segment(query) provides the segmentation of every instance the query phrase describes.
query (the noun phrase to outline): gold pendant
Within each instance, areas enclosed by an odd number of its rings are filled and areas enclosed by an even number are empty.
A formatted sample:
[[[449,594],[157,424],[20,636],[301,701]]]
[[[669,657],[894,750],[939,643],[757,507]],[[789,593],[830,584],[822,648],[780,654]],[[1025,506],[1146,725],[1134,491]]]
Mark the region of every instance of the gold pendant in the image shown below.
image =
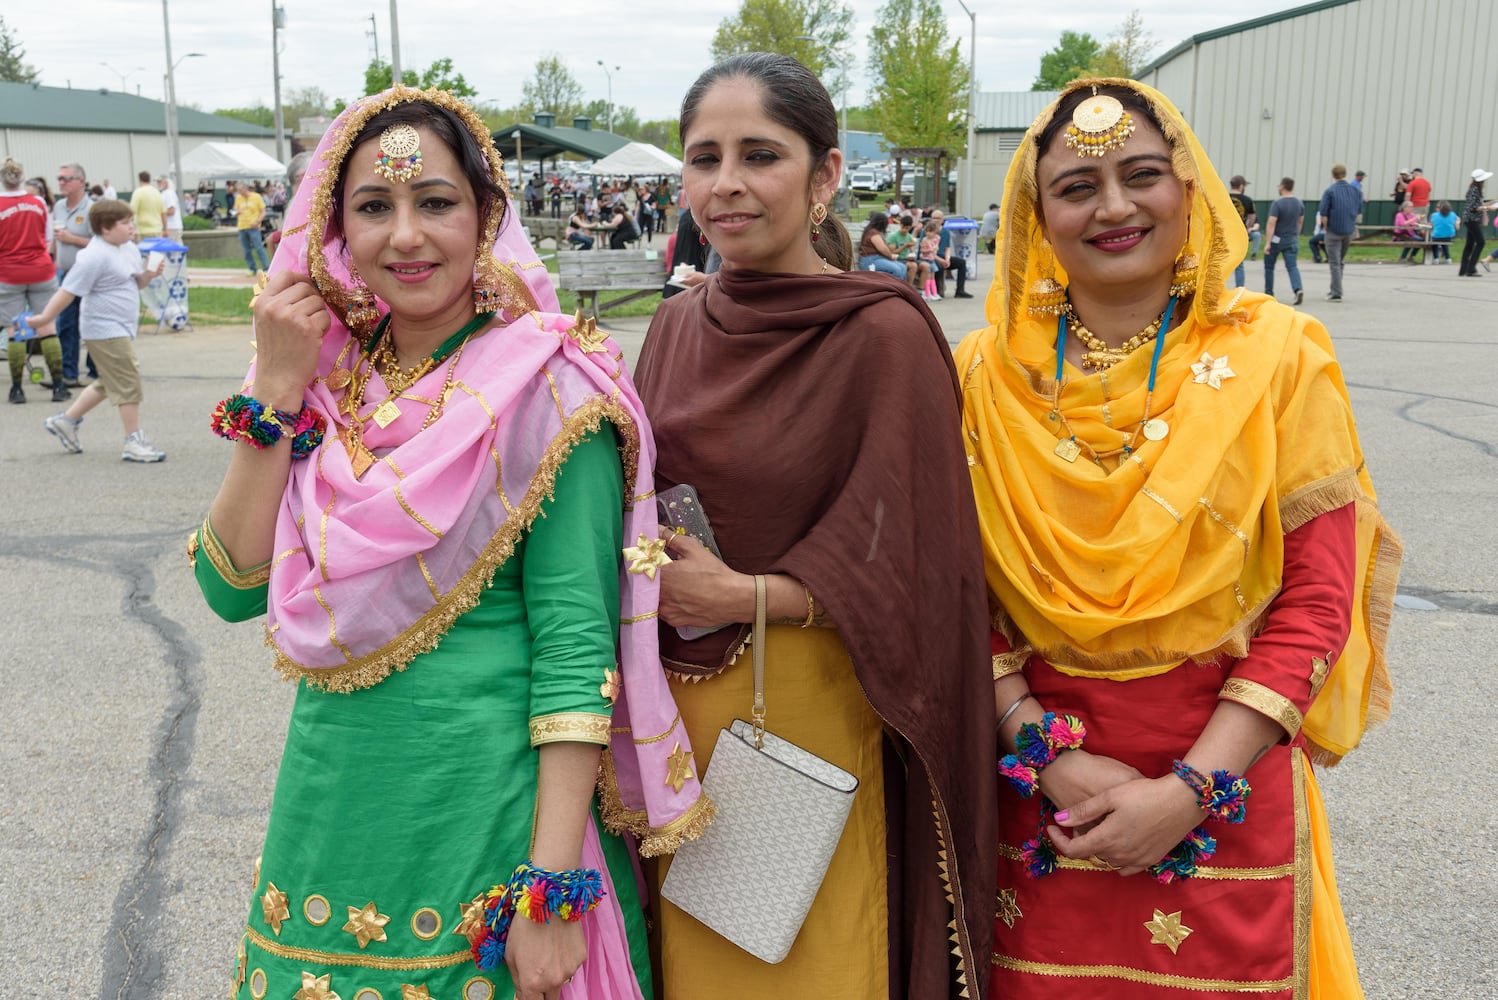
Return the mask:
[[[351,467],[356,479],[360,479],[376,461],[374,454],[359,441],[346,433],[344,437],[344,444],[350,460]]]
[[[1082,368],[1094,368],[1105,370],[1129,357],[1130,352],[1111,349],[1101,349],[1085,352],[1082,359]]]
[[[372,418],[381,429],[386,428],[401,416],[401,411],[392,398],[388,398],[378,405],[372,414]]]
[[[351,373],[347,370],[340,367],[334,369],[327,378],[326,383],[332,391],[340,391],[344,389],[349,385],[351,378]]]
[[[1163,440],[1169,434],[1169,426],[1165,421],[1159,418],[1151,418],[1143,424],[1143,434],[1146,439],[1153,441]]]
[[[1080,446],[1073,440],[1069,438],[1059,440],[1054,450],[1054,453],[1068,463],[1072,463],[1077,459],[1081,452]]]

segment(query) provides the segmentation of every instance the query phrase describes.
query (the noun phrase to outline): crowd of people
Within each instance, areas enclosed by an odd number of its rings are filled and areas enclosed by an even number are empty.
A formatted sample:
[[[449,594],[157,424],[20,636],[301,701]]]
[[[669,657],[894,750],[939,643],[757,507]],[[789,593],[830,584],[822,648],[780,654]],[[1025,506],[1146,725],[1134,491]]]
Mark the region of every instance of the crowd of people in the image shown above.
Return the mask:
[[[1034,121],[978,234],[997,254],[986,322],[952,354],[929,306],[941,274],[967,294],[938,210],[872,212],[856,240],[827,208],[842,172],[836,111],[822,84],[794,59],[755,52],[726,59],[698,77],[682,104],[683,208],[672,256],[706,265],[656,311],[632,377],[617,346],[590,320],[565,315],[521,227],[491,136],[469,107],[444,92],[401,89],[356,101],[333,123],[295,196],[255,314],[256,362],[211,419],[232,446],[225,477],[188,553],[208,605],[231,621],[265,616],[276,668],[299,685],[234,976],[234,995],[494,997],[539,1000],[770,995],[840,998],[1047,997],[1067,982],[1102,996],[1164,996],[1195,988],[1323,999],[1361,997],[1314,771],[1347,755],[1390,705],[1383,649],[1400,547],[1379,515],[1332,342],[1320,322],[1236,282],[1253,226],[1168,98],[1132,81],[1075,81]],[[675,891],[731,819],[711,791],[747,714],[757,735],[849,775],[852,799],[802,909],[746,917],[791,928],[782,961],[762,961]],[[615,239],[661,192],[629,185],[571,209],[569,240]],[[1299,301],[1293,179],[1261,225],[1268,283],[1283,256]],[[678,528],[664,497],[699,506],[708,527]],[[743,857],[741,878],[774,879],[769,858]],[[1320,205],[1332,246],[1350,206]],[[792,822],[776,832],[793,853],[815,833]],[[349,850],[348,830],[379,830]]]

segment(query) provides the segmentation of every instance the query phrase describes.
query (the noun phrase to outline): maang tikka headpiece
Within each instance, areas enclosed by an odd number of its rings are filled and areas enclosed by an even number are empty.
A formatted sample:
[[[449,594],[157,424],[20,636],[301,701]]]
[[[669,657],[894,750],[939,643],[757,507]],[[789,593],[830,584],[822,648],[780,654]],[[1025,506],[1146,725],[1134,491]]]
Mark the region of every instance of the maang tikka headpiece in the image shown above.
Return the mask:
[[[1094,86],[1092,96],[1078,104],[1073,112],[1072,123],[1066,130],[1065,143],[1082,157],[1101,157],[1112,150],[1121,148],[1135,129],[1134,121],[1118,99],[1108,95],[1098,95]]]
[[[416,129],[408,124],[396,124],[384,129],[379,138],[379,152],[374,169],[376,173],[394,183],[402,183],[419,175],[423,171],[422,156],[419,146],[420,138]]]

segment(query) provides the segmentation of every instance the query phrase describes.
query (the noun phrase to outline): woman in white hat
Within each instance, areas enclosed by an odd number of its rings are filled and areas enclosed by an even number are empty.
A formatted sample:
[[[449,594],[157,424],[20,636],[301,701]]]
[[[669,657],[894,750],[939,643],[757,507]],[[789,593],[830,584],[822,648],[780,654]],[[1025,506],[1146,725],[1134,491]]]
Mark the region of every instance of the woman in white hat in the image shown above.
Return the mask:
[[[1496,203],[1483,201],[1484,183],[1494,175],[1492,171],[1479,168],[1471,172],[1472,179],[1466,194],[1463,218],[1466,235],[1458,276],[1479,276],[1477,268],[1485,242],[1482,230],[1487,221],[1487,212],[1498,206]]]

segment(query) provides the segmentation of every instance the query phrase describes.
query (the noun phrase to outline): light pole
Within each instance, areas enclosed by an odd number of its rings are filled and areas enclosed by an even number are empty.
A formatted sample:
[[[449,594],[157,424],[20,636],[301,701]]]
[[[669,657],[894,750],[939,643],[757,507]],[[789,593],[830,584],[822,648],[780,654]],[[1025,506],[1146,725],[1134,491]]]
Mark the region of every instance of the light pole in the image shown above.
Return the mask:
[[[205,56],[199,52],[191,52],[173,61],[171,53],[171,42],[168,0],[162,0],[167,68],[164,81],[164,86],[166,101],[166,128],[171,164],[170,172],[175,188],[181,193],[180,160],[180,146],[177,132],[178,120],[175,90],[175,69],[184,59]]]
[[[399,39],[397,0],[390,0],[392,86],[402,84],[402,74]]]
[[[971,20],[970,51],[970,73],[967,114],[967,134],[963,176],[963,200],[967,217],[976,219],[973,186],[973,160],[975,152],[976,36],[976,13],[968,8],[964,0],[956,0]]]
[[[613,112],[612,93],[612,77],[608,66],[601,59],[597,61],[597,65],[602,68],[606,76],[607,82],[607,105],[608,109],[607,118],[607,131],[613,134],[613,125],[612,116]],[[618,71],[622,68],[615,64],[614,71]]]
[[[274,116],[276,159],[283,163],[287,160],[284,154],[284,111],[281,98],[281,79],[279,71],[279,32],[285,28],[285,9],[277,5],[277,0],[271,0],[272,8],[273,72]]]
[[[137,72],[145,71],[145,67],[136,67],[126,72],[122,72],[106,62],[101,61],[99,64],[119,76],[121,84],[120,91],[122,93],[126,92],[128,76],[133,75]]]

